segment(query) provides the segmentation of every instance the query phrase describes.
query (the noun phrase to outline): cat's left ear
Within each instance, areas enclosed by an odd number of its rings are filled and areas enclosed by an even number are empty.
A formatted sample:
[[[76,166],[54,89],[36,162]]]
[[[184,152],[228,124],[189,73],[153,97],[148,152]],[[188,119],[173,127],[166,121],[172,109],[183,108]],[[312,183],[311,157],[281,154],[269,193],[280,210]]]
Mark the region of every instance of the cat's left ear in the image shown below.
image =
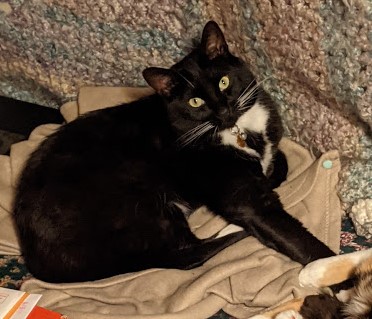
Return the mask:
[[[228,51],[228,46],[225,40],[223,33],[215,21],[209,21],[205,26],[202,35],[201,45],[202,49],[207,56],[210,60],[215,58],[218,56],[226,54]]]
[[[159,68],[155,67],[151,67],[144,70],[142,74],[144,78],[151,87],[159,94],[165,96],[170,96],[172,88],[176,85],[176,77],[173,71],[169,69]]]

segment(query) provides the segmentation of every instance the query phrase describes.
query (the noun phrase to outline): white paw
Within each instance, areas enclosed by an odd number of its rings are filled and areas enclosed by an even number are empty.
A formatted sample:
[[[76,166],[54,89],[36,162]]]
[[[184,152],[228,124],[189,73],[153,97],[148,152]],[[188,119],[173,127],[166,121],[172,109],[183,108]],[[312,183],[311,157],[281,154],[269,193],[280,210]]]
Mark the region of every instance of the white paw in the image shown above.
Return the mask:
[[[302,315],[296,311],[292,310],[288,310],[281,313],[276,316],[275,315],[275,319],[303,319]]]
[[[318,288],[328,286],[347,279],[351,271],[364,260],[372,256],[372,249],[363,250],[347,254],[339,255],[317,260],[309,264],[302,269],[299,275],[299,282],[301,286],[317,287]]]
[[[336,295],[337,299],[340,301],[345,303],[349,301],[354,294],[354,289],[352,288],[348,290],[340,290]]]
[[[316,287],[318,288],[322,286],[322,280],[326,271],[328,263],[330,262],[324,262],[327,260],[323,259],[322,259],[312,262],[307,265],[300,271],[299,276],[299,282],[300,286],[305,287]]]

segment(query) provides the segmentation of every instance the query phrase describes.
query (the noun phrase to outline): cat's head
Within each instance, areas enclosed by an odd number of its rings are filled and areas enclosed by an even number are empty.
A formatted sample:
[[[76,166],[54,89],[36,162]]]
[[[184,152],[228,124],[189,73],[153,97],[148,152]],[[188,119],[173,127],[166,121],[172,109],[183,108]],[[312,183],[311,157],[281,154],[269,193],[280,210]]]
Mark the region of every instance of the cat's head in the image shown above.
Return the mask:
[[[257,97],[256,80],[243,61],[230,53],[223,34],[217,23],[209,21],[204,28],[200,45],[184,58],[169,69],[151,67],[144,70],[143,75],[148,84],[159,94],[163,96],[168,106],[168,112],[171,123],[178,136],[182,136],[182,143],[187,144],[192,144],[214,136],[220,131],[234,127],[237,120],[249,107],[253,105]]]

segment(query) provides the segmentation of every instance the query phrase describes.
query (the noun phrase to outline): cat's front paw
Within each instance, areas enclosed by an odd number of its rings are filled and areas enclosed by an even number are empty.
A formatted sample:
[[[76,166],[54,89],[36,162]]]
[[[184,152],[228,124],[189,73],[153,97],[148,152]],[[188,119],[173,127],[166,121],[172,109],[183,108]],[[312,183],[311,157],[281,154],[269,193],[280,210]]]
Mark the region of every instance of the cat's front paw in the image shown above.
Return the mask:
[[[278,314],[274,317],[267,315],[256,315],[252,317],[248,318],[251,319],[303,319],[302,315],[296,311],[294,310],[288,310]]]
[[[327,269],[328,262],[325,262],[325,259],[321,259],[310,263],[307,265],[300,271],[299,276],[299,282],[300,286],[305,287],[316,287],[318,288],[323,287],[324,282],[323,284],[325,274]]]
[[[279,313],[276,317],[275,315],[275,319],[303,319],[302,315],[296,311],[292,310],[288,310],[281,313]]]

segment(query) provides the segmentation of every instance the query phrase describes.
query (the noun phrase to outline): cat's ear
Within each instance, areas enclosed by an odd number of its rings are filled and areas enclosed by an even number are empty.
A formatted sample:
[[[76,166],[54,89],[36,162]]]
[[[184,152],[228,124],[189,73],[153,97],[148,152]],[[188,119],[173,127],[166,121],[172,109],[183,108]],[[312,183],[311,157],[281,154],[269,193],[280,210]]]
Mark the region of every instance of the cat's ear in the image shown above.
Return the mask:
[[[152,88],[160,95],[169,96],[171,93],[172,88],[176,85],[176,77],[173,71],[169,69],[159,68],[155,67],[151,67],[143,70],[143,77]]]
[[[216,22],[210,20],[205,26],[202,34],[201,47],[204,52],[208,57],[209,59],[213,59],[228,52],[228,46],[225,40],[223,33]]]

